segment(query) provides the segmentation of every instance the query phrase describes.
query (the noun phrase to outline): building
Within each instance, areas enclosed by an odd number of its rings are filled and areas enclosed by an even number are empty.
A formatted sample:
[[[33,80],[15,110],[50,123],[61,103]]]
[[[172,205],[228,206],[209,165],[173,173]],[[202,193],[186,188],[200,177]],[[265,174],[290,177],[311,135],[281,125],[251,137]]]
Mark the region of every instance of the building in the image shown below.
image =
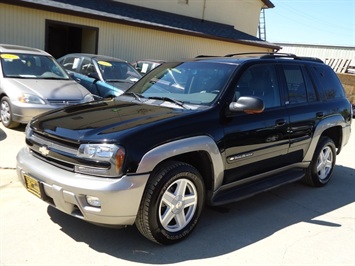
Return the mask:
[[[316,57],[319,58],[334,69],[335,72],[340,73],[346,73],[355,74],[355,47],[339,46],[320,45],[304,44],[278,43],[277,44],[282,47],[279,53],[290,53],[302,56]]]
[[[274,8],[273,4],[267,0],[173,0],[155,1],[133,0],[110,1],[106,0],[0,0],[0,29],[1,43],[19,44],[39,48],[45,50],[57,58],[67,53],[74,52],[83,52],[109,55],[131,61],[143,58],[170,60],[181,58],[194,57],[200,55],[220,55],[243,52],[274,52],[281,48],[278,45],[256,38],[260,12],[264,8]]]

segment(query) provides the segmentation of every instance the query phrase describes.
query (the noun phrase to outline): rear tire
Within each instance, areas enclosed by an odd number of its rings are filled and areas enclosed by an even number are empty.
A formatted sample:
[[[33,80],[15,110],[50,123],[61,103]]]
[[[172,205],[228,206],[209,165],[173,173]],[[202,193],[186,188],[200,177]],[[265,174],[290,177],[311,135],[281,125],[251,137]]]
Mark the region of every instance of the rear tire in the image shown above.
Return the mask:
[[[142,235],[148,239],[159,244],[174,244],[186,238],[194,229],[199,219],[204,204],[205,196],[205,190],[203,181],[201,176],[197,169],[190,165],[182,162],[170,161],[163,164],[153,172],[144,192],[136,221],[136,226]]]
[[[5,96],[1,99],[0,106],[1,120],[3,125],[7,128],[14,128],[19,126],[20,124],[20,123],[13,121],[13,116],[10,101],[8,97]]]
[[[306,174],[304,178],[304,182],[312,186],[318,187],[325,186],[330,180],[333,172],[336,159],[336,149],[333,140],[328,137],[321,137],[318,144],[316,149],[311,163],[309,167],[306,172]]]

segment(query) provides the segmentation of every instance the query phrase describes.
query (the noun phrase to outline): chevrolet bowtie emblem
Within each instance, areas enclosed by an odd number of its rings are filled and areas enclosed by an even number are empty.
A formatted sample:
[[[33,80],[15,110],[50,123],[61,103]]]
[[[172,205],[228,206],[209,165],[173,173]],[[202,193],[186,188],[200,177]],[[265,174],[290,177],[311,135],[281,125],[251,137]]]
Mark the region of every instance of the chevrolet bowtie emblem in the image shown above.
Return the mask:
[[[49,153],[49,149],[45,146],[43,146],[39,148],[39,152],[44,156],[47,156]]]

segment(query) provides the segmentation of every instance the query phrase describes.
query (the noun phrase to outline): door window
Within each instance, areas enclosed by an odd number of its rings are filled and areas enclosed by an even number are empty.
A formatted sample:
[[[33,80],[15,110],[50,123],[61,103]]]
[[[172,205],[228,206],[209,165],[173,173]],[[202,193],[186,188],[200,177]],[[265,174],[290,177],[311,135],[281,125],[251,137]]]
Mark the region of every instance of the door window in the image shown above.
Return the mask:
[[[287,85],[288,97],[288,104],[296,104],[309,102],[313,102],[317,100],[317,97],[315,92],[314,87],[307,74],[303,71],[301,66],[297,65],[284,65],[283,68]]]
[[[90,73],[96,73],[95,67],[94,66],[91,60],[87,58],[84,58],[82,64],[81,63],[80,73],[84,75],[88,75]]]
[[[261,98],[264,102],[266,108],[270,108],[280,106],[280,95],[278,86],[277,77],[274,65],[270,64],[261,64],[259,65],[254,65],[248,68],[243,74],[238,82],[236,86],[236,97],[245,96],[255,96]]]
[[[80,58],[76,57],[71,57],[71,56],[63,59],[60,63],[64,68],[70,71],[75,71],[76,73],[80,60]]]

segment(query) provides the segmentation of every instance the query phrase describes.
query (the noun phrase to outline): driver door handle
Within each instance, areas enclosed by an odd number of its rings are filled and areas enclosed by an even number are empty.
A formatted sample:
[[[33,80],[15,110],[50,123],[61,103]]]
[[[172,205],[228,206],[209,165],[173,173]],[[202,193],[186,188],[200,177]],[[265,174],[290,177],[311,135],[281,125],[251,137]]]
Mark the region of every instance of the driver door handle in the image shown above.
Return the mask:
[[[284,126],[286,124],[286,120],[284,119],[279,119],[277,120],[276,120],[275,124],[277,127],[282,126]]]

